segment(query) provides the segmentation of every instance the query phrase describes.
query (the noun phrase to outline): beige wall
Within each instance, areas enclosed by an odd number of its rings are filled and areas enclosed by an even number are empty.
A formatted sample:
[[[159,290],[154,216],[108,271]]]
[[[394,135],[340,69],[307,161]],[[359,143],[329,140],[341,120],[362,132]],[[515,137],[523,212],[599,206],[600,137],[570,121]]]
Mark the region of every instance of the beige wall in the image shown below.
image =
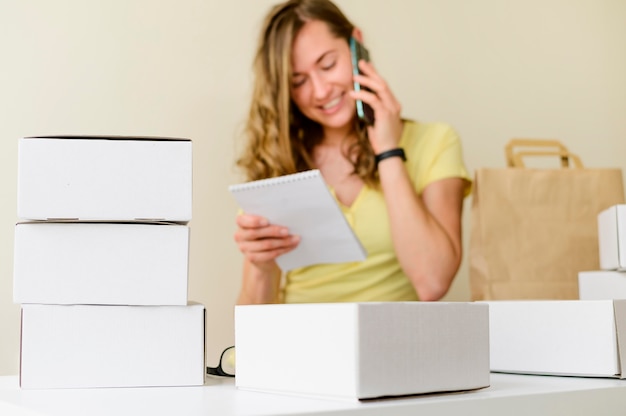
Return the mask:
[[[191,224],[190,297],[205,304],[208,311],[207,358],[212,365],[222,348],[233,343],[232,307],[238,290],[241,259],[232,240],[235,205],[225,188],[239,179],[232,166],[235,139],[245,115],[250,84],[250,65],[260,19],[273,0],[219,0],[87,0],[2,0],[0,18],[0,375],[18,371],[19,306],[12,304],[12,243],[15,220],[17,140],[21,136],[41,134],[127,134],[189,137],[194,140],[194,218]],[[466,163],[471,171],[481,166],[504,166],[503,145],[510,137],[545,137],[561,139],[591,167],[613,166],[626,168],[626,76],[626,24],[626,2],[619,0],[473,0],[337,0],[349,16],[361,26],[374,61],[402,103],[405,116],[427,121],[446,121],[456,126],[463,139]],[[465,261],[447,300],[469,300],[467,266]],[[466,248],[470,203],[467,199],[465,216]]]

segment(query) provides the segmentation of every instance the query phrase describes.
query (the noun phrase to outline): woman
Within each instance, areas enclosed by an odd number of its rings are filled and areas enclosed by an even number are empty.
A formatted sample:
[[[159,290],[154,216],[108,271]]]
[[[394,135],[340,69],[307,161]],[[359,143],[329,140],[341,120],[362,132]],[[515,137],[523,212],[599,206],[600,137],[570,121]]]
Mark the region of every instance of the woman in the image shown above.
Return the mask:
[[[238,303],[438,300],[448,291],[462,258],[461,217],[464,196],[469,193],[470,181],[462,160],[460,144],[455,132],[446,125],[417,123],[401,119],[401,106],[373,65],[362,60],[357,64],[363,75],[353,75],[349,42],[351,36],[362,43],[362,34],[333,3],[327,0],[290,0],[274,7],[265,20],[255,61],[255,84],[247,127],[248,144],[238,162],[250,181],[318,168],[368,253],[368,259],[357,263],[318,265],[282,273],[274,259],[298,246],[299,236],[290,234],[288,229],[258,216],[243,214],[238,216],[235,240],[244,256],[243,281]],[[356,117],[355,102],[357,98],[372,107],[376,119],[373,125],[366,125]],[[368,90],[353,91],[355,80]]]

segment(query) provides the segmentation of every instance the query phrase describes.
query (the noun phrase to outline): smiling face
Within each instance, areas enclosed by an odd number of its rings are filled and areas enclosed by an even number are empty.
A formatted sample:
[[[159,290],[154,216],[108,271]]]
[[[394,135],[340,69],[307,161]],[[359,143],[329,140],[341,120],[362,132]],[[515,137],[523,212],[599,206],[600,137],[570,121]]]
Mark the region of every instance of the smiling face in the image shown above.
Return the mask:
[[[325,132],[332,130],[341,130],[350,131],[355,115],[355,102],[347,92],[353,89],[352,67],[349,46],[345,39],[334,36],[330,31],[326,23],[318,20],[313,20],[305,23],[296,36],[292,46],[292,60],[291,97],[295,104],[304,115],[322,126]]]

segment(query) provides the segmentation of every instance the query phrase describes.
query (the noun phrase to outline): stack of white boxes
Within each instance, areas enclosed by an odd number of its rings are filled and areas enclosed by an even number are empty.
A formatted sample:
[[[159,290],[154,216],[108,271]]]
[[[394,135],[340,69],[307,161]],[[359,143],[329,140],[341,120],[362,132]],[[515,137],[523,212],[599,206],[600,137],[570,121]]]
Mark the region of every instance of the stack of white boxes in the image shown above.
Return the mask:
[[[14,301],[22,305],[20,379],[21,388],[70,388],[203,385],[205,371],[205,313],[203,305],[188,303],[187,292],[189,243],[192,195],[192,145],[190,140],[130,137],[24,137],[19,143],[18,202],[18,223],[15,230]]]
[[[598,235],[600,270],[596,271],[584,271],[579,273],[579,295],[581,300],[626,299],[626,205],[615,205],[601,212],[598,216]]]
[[[579,272],[579,300],[529,301],[489,301],[490,325],[491,371],[521,373],[597,377],[626,378],[626,278],[626,205],[615,205],[598,214],[598,227],[600,270]]]

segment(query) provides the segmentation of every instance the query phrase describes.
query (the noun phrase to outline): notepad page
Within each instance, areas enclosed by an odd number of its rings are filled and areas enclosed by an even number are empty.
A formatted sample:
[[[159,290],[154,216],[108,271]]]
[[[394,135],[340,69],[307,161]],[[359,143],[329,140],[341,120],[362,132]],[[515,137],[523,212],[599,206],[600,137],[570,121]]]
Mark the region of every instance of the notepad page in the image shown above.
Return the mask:
[[[280,256],[276,260],[280,268],[284,271],[316,264],[353,262],[365,260],[366,252],[347,221],[327,186],[319,170],[311,170],[304,172],[230,186],[229,190],[245,213],[263,216],[268,219],[270,223],[287,227],[290,233],[302,237],[299,245],[293,250]]]

